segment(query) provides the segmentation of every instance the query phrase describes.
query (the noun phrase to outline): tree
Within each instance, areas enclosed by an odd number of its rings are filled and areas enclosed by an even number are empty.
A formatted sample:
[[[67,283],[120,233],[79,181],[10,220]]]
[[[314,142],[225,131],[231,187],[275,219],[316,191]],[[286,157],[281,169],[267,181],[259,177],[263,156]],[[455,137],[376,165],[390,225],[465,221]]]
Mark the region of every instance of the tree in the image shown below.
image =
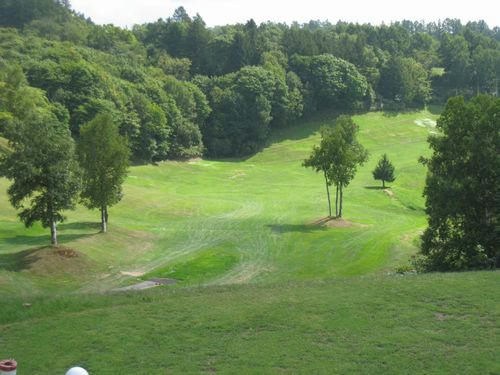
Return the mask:
[[[122,185],[127,174],[130,152],[124,137],[120,136],[117,126],[109,114],[100,114],[81,128],[78,150],[79,161],[83,171],[83,188],[81,194],[83,203],[90,209],[98,208],[101,212],[101,220],[102,232],[107,232],[108,212],[108,207],[118,203],[122,197]]]
[[[428,216],[428,227],[423,234],[421,251],[424,256],[424,265],[427,269],[440,271],[500,267],[500,249],[498,245],[500,236],[500,157],[500,99],[489,96],[479,96],[467,103],[462,97],[456,97],[449,100],[437,123],[440,134],[430,136],[429,141],[433,154],[430,159],[420,159],[428,168],[424,195],[426,199],[426,212]]]
[[[358,127],[349,116],[340,116],[336,121],[334,127],[330,128],[323,128],[321,131],[321,142],[319,147],[315,146],[309,158],[304,161],[303,165],[306,167],[312,167],[318,172],[323,172],[325,179],[329,209],[329,216],[332,217],[331,203],[329,187],[335,184],[336,188],[336,198],[335,209],[336,217],[342,217],[343,209],[343,188],[349,185],[350,181],[354,178],[358,165],[363,165],[368,158],[368,154],[366,150],[357,140]]]
[[[431,91],[430,81],[427,72],[422,65],[412,58],[395,57],[389,61],[387,65],[381,72],[381,79],[379,85],[379,90],[384,98],[397,102],[401,102],[408,106],[419,106],[423,105],[430,99]]]
[[[387,154],[384,154],[379,161],[376,167],[372,172],[375,180],[381,180],[383,184],[383,188],[385,188],[385,182],[392,182],[395,180],[394,171],[394,167],[387,157]]]
[[[349,62],[328,54],[309,57],[305,56],[293,56],[291,63],[292,66],[303,82],[310,84],[313,89],[314,100],[318,109],[328,109],[336,106],[346,108],[357,108],[362,104],[368,93],[369,86],[366,79],[357,69],[354,65]]]
[[[8,190],[10,202],[16,209],[21,210],[19,217],[28,228],[32,225],[39,220],[44,228],[51,227],[51,244],[57,246],[57,223],[66,220],[61,212],[74,208],[75,199],[80,187],[79,169],[74,156],[74,144],[67,125],[60,122],[55,115],[46,108],[42,108],[31,115],[23,121],[12,121],[6,128],[5,134],[9,141],[9,146],[13,152],[3,155],[0,159],[0,175],[12,180],[12,184]]]
[[[338,150],[340,138],[336,137],[335,131],[331,128],[323,127],[321,130],[321,141],[319,146],[314,146],[310,156],[303,162],[303,166],[312,168],[317,172],[322,172],[325,180],[329,217],[332,217],[332,213],[330,191],[330,187],[333,183],[332,176],[332,171],[335,161],[335,154]],[[337,213],[337,206],[336,208],[336,215]]]
[[[339,140],[337,149],[335,153],[333,167],[331,171],[331,178],[336,186],[336,212],[338,217],[342,217],[343,213],[343,189],[348,186],[354,177],[357,171],[357,167],[364,164],[368,159],[368,151],[357,141],[357,135],[359,128],[349,116],[343,115],[336,120],[334,129],[337,134],[336,136]]]

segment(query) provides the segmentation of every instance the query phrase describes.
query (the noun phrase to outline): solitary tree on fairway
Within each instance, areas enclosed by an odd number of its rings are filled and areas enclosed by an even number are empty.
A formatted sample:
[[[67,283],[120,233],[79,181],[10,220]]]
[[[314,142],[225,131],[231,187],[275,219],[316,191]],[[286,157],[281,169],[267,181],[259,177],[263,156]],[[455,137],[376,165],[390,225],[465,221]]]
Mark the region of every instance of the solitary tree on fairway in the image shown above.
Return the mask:
[[[359,129],[350,116],[343,115],[336,120],[334,129],[338,145],[334,154],[334,162],[330,174],[332,180],[336,186],[336,211],[338,217],[342,217],[343,211],[343,188],[348,186],[356,174],[358,165],[363,165],[368,158],[368,151],[357,141],[357,134]]]
[[[384,154],[378,163],[376,167],[372,172],[375,180],[381,180],[383,184],[383,188],[385,188],[385,182],[392,182],[395,180],[394,171],[394,167],[387,157],[387,154]]]
[[[67,125],[60,123],[53,113],[45,107],[33,112],[23,121],[15,120],[10,122],[5,130],[5,135],[8,139],[11,153],[3,155],[0,159],[0,175],[14,181],[8,190],[9,200],[16,209],[21,210],[19,217],[27,227],[32,226],[36,221],[40,221],[44,227],[51,227],[51,245],[57,245],[57,223],[65,220],[62,211],[74,208],[74,203],[80,187],[79,170],[78,165],[74,157],[74,144]]]
[[[329,213],[329,217],[332,217],[332,211],[331,204],[330,191],[329,187],[334,183],[331,177],[331,171],[333,167],[335,152],[338,146],[339,138],[336,138],[333,129],[325,127],[321,129],[321,139],[320,146],[314,146],[311,155],[303,163],[303,167],[311,167],[317,172],[322,172],[325,179],[326,190],[328,202]]]
[[[357,140],[356,136],[358,131],[358,127],[349,116],[340,116],[336,121],[334,127],[330,128],[322,128],[321,133],[321,142],[319,147],[315,146],[309,158],[304,161],[303,165],[306,167],[312,167],[318,172],[323,172],[325,179],[329,209],[329,215],[332,216],[331,211],[331,203],[329,187],[335,183],[336,189],[336,194],[335,211],[336,217],[342,217],[343,203],[343,188],[349,185],[350,181],[354,178],[358,165],[362,165],[368,159],[368,154],[366,150]]]
[[[127,173],[130,152],[125,140],[119,133],[118,128],[109,114],[100,114],[80,129],[80,139],[78,145],[78,152],[80,164],[83,170],[83,187],[81,195],[83,203],[90,209],[98,208],[101,212],[101,223],[103,232],[107,232],[108,212],[108,207],[119,202],[122,197],[122,185]]]

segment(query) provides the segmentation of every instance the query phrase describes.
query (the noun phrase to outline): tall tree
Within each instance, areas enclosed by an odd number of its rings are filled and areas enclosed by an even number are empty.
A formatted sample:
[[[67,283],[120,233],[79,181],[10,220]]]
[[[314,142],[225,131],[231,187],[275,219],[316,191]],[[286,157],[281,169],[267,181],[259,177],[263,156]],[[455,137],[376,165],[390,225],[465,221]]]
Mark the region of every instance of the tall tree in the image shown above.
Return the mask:
[[[334,158],[334,163],[331,172],[331,178],[336,186],[336,209],[338,218],[343,216],[343,189],[348,186],[354,177],[357,171],[357,167],[364,164],[368,159],[368,151],[357,141],[357,135],[359,128],[349,116],[343,115],[336,120],[334,128],[339,145],[336,150]],[[337,201],[338,203],[338,212],[337,209]]]
[[[62,124],[53,113],[44,108],[33,113],[23,121],[16,120],[9,123],[5,131],[12,153],[4,154],[0,159],[0,175],[12,180],[12,184],[8,190],[10,201],[16,209],[21,210],[19,217],[27,227],[32,226],[36,221],[40,221],[43,227],[50,227],[52,245],[57,245],[57,223],[66,220],[61,212],[74,208],[75,200],[80,187],[79,169],[74,156],[74,144],[66,124]]]
[[[385,182],[391,182],[395,181],[394,171],[394,167],[392,163],[388,160],[387,154],[384,154],[379,161],[376,167],[372,173],[375,180],[381,180],[383,184],[383,188],[385,188]]]
[[[81,195],[84,205],[90,209],[100,208],[102,232],[107,232],[108,212],[108,207],[118,203],[122,197],[122,185],[127,174],[130,152],[124,137],[120,136],[117,125],[114,124],[112,117],[108,114],[100,114],[81,128],[80,139],[78,145],[78,151],[79,161],[83,171],[83,187]]]
[[[321,129],[321,146],[315,146],[309,158],[304,161],[303,165],[306,167],[311,167],[318,172],[323,172],[325,180],[329,207],[329,216],[332,216],[330,193],[329,187],[335,184],[336,188],[335,217],[342,217],[343,211],[343,188],[349,185],[356,173],[358,165],[362,165],[368,159],[368,154],[366,150],[357,140],[358,127],[349,116],[340,116],[336,121],[334,127]]]
[[[303,166],[312,168],[317,172],[322,172],[325,180],[326,191],[328,206],[329,217],[332,217],[332,210],[330,188],[333,184],[332,171],[335,161],[335,155],[338,150],[340,140],[332,128],[323,127],[321,130],[321,141],[319,146],[314,146],[310,156],[303,162]],[[336,212],[337,214],[337,207]]]
[[[449,100],[437,123],[440,134],[430,136],[429,141],[433,154],[431,158],[421,160],[429,168],[424,193],[429,224],[422,237],[422,253],[425,257],[425,264],[429,270],[460,270],[478,268],[500,267],[500,249],[499,245],[500,230],[500,99],[489,96],[479,96],[466,103],[462,97],[456,97]]]

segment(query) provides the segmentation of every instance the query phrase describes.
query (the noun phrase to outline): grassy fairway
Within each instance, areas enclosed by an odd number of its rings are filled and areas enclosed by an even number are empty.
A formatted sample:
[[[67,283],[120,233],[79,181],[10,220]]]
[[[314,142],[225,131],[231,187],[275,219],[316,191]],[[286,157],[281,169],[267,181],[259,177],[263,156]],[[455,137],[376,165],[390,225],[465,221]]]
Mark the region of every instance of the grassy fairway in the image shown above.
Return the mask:
[[[326,215],[327,209],[323,177],[302,167],[301,162],[319,140],[318,127],[333,123],[333,117],[313,121],[275,133],[272,143],[258,154],[243,160],[171,162],[132,168],[126,183],[124,201],[110,211],[110,234],[99,234],[98,213],[79,208],[76,212],[68,212],[69,220],[59,228],[62,245],[79,251],[77,258],[55,257],[48,250],[37,250],[49,242],[48,231],[38,227],[26,230],[17,219],[15,211],[8,204],[5,192],[8,182],[2,179],[0,184],[0,293],[29,295],[68,291],[100,291],[134,282],[135,278],[121,273],[145,273],[149,275],[181,278],[181,285],[206,284],[224,284],[322,279],[383,272],[405,263],[409,255],[415,252],[418,235],[425,225],[422,194],[425,170],[417,161],[419,156],[428,154],[426,139],[431,129],[426,120],[437,118],[434,114],[425,111],[394,116],[372,113],[356,116],[355,120],[361,128],[360,140],[370,152],[371,158],[345,193],[345,219],[353,223],[351,227],[325,228],[309,224]],[[397,177],[389,192],[377,189],[379,183],[372,180],[371,171],[384,151],[395,164]]]
[[[4,310],[0,317],[0,356],[16,358],[20,364],[18,374],[61,374],[72,365],[81,364],[93,374],[147,374],[156,375],[184,373],[271,374],[282,373],[327,374],[500,374],[500,317],[499,272],[476,272],[472,273],[405,276],[369,276],[349,278],[343,280],[174,289],[162,288],[142,293],[99,296],[81,296],[33,299],[31,308],[23,308],[19,299],[2,300]]]
[[[371,151],[371,157],[346,192],[345,217],[352,226],[325,228],[311,224],[325,215],[327,208],[322,178],[300,165],[318,139],[318,126],[333,122],[332,118],[310,122],[276,134],[271,145],[258,154],[244,160],[175,162],[132,168],[125,187],[125,200],[110,211],[110,233],[99,235],[98,214],[82,209],[69,213],[70,221],[60,226],[61,243],[77,253],[42,248],[49,240],[47,231],[37,227],[27,230],[18,222],[5,197],[6,181],[1,180],[0,219],[0,358],[15,357],[19,363],[19,374],[60,374],[72,365],[84,365],[92,374],[246,373],[405,374],[500,374],[500,315],[499,272],[398,276],[391,271],[416,251],[418,235],[425,226],[422,193],[425,171],[416,159],[428,153],[426,142],[434,116],[427,111],[390,117],[376,112],[355,117],[361,128],[360,141]],[[145,273],[144,277],[163,276],[183,280],[176,286],[162,287],[140,293],[95,293],[136,282],[138,273]],[[377,189],[370,172],[384,151],[395,164],[397,179],[388,191]]]

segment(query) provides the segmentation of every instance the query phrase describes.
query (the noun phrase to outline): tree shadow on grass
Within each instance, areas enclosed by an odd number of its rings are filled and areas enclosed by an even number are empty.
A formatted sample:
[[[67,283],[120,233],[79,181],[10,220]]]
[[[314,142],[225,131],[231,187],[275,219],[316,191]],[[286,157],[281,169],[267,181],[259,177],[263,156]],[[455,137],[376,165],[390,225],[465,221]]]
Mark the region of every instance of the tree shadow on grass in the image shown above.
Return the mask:
[[[387,186],[385,188],[382,186],[364,186],[364,189],[373,190],[382,190],[390,188],[391,187]]]
[[[10,236],[9,238],[9,233],[0,230],[0,238],[2,238],[2,243],[10,245],[23,247],[44,246],[50,244],[50,232],[47,230],[47,234],[35,236],[22,235]],[[59,244],[63,244],[81,239],[81,238],[90,237],[97,233],[82,233],[80,234],[58,234],[58,240]]]
[[[101,224],[97,222],[72,222],[74,223],[60,224],[58,225],[58,229],[63,230],[95,230],[100,231],[101,229]]]
[[[302,233],[310,233],[320,231],[324,231],[328,228],[321,226],[317,225],[295,224],[271,224],[266,226],[271,229],[275,233],[291,233],[295,232]]]
[[[4,270],[12,272],[19,272],[25,270],[30,269],[32,264],[36,263],[40,258],[38,255],[33,256],[34,253],[38,252],[41,248],[35,248],[14,253],[4,254],[0,254],[0,270]]]

